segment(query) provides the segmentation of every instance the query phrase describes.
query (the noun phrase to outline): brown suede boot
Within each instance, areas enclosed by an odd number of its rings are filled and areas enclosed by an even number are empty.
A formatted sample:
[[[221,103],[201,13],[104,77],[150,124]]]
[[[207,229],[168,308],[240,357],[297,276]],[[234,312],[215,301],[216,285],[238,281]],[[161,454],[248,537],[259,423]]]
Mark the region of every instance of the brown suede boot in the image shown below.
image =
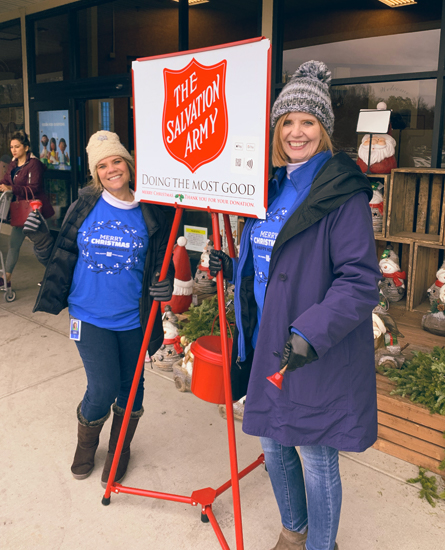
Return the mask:
[[[303,534],[296,532],[291,531],[287,529],[283,526],[277,543],[272,550],[305,550],[305,544],[307,537],[307,531]]]
[[[73,477],[78,480],[82,480],[88,477],[94,469],[94,458],[99,442],[99,436],[105,422],[110,417],[110,411],[102,418],[98,420],[90,422],[81,414],[81,403],[77,406],[78,430],[78,440],[74,458],[71,468]]]
[[[102,474],[101,483],[104,488],[106,488],[120,432],[125,412],[125,410],[115,404],[113,406],[114,415],[110,435],[108,453]],[[126,473],[128,464],[130,459],[130,445],[137,427],[140,418],[144,411],[143,407],[138,411],[132,411],[126,434],[118,466],[115,477],[115,482],[120,483],[123,479]]]

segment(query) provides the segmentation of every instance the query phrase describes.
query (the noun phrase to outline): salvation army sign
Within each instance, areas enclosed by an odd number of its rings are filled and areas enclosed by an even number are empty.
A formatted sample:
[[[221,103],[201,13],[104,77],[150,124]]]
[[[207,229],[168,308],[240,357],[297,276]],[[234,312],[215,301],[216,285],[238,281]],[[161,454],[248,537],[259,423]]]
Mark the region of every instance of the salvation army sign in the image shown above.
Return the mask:
[[[133,64],[136,170],[136,199],[143,201],[201,209],[261,218],[265,218],[267,193],[270,66],[270,42],[264,38],[212,48],[136,60]]]
[[[164,89],[165,95],[162,128],[164,145],[171,156],[189,168],[192,173],[203,164],[210,162],[219,156],[226,144],[228,129],[228,120],[225,93],[225,76],[227,64],[226,60],[212,66],[205,66],[198,63],[194,57],[189,64],[182,70],[176,71],[164,69]]]

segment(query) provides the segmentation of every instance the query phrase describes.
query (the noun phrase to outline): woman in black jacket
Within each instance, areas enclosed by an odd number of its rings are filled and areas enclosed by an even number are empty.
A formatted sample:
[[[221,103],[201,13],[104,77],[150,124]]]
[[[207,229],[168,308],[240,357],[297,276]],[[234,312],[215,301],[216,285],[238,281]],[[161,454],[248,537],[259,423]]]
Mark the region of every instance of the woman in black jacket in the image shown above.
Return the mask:
[[[143,339],[143,333],[153,300],[169,301],[172,293],[174,272],[172,263],[166,280],[158,282],[169,234],[169,227],[162,212],[154,205],[136,202],[130,184],[134,177],[134,164],[131,156],[113,132],[99,131],[90,138],[87,148],[90,172],[93,178],[92,184],[80,192],[78,200],[73,203],[67,213],[58,237],[54,244],[42,217],[37,213],[31,213],[25,225],[25,232],[33,241],[37,257],[47,267],[34,310],[57,314],[68,305],[70,316],[70,337],[75,340],[87,374],[88,386],[82,401],[77,408],[78,426],[78,443],[71,470],[75,479],[83,479],[89,476],[94,466],[94,457],[99,441],[99,435],[112,407],[114,414],[107,457],[102,476],[102,484],[106,486]],[[115,479],[118,483],[125,475],[130,455],[130,444],[143,410],[144,379],[141,375]],[[163,334],[161,316],[159,310],[149,345],[149,353],[154,354],[163,342]]]

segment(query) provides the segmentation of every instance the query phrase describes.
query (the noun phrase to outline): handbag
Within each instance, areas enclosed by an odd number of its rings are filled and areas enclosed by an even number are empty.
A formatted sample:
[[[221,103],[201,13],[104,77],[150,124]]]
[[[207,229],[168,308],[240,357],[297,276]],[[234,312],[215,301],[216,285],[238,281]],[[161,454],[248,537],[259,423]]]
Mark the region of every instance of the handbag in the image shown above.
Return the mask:
[[[10,225],[17,227],[23,227],[28,216],[32,209],[29,201],[34,200],[34,195],[30,187],[25,187],[26,199],[13,201],[10,205]],[[30,200],[28,197],[28,188],[32,196]]]

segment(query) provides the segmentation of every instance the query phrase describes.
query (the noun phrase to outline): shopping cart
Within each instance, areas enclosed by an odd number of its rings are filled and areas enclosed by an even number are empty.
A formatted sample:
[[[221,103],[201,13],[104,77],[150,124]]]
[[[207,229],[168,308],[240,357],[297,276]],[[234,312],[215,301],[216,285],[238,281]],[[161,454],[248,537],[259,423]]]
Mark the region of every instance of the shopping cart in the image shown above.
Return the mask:
[[[0,290],[5,292],[5,301],[10,302],[15,301],[16,295],[12,288],[7,286],[5,265],[3,255],[0,250],[0,276],[3,281],[3,285],[0,285]],[[13,196],[11,192],[3,192],[0,196],[0,234],[1,230],[2,224],[7,218],[11,201]]]

